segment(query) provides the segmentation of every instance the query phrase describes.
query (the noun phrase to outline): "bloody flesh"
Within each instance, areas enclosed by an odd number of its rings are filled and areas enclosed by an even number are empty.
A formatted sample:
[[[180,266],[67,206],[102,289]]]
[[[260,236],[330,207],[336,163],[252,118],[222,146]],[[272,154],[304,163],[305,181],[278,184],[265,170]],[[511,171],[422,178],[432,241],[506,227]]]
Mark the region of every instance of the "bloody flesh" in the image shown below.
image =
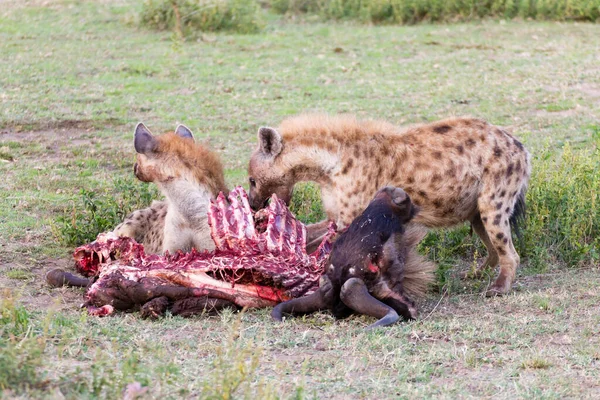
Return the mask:
[[[282,301],[306,295],[316,290],[332,245],[332,238],[335,233],[335,227],[332,223],[328,233],[316,251],[310,255],[306,253],[306,227],[292,215],[283,202],[274,195],[268,207],[253,215],[245,191],[240,186],[231,192],[227,199],[221,194],[210,206],[208,216],[211,234],[217,248],[211,252],[207,251],[159,255],[146,255],[142,245],[127,237],[119,237],[110,233],[100,234],[94,242],[76,249],[74,255],[77,268],[82,275],[97,277],[87,290],[85,304],[92,315],[109,315],[113,308],[120,310],[134,309],[155,298],[165,297],[172,302],[195,297],[226,300],[240,307],[265,307],[272,306]]]

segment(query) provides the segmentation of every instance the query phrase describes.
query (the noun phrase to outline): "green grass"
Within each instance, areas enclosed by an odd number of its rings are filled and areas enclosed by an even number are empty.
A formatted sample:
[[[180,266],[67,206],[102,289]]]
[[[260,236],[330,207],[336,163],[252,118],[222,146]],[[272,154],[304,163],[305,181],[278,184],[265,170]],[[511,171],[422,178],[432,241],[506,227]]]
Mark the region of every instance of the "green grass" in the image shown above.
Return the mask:
[[[184,34],[188,36],[199,31],[233,31],[237,33],[257,33],[264,27],[263,16],[259,3],[255,0],[144,0],[140,19],[141,25],[161,30],[173,30],[180,39]]]
[[[308,17],[298,20],[267,14],[264,31],[255,35],[215,34],[175,38],[171,31],[158,32],[138,27],[143,2],[130,0],[31,2],[10,1],[0,12],[0,184],[0,397],[120,398],[129,383],[141,383],[150,398],[213,397],[260,398],[454,398],[477,397],[520,398],[595,398],[598,394],[600,321],[598,315],[598,158],[600,94],[598,51],[600,25],[579,23],[481,21],[451,25],[371,26],[346,22],[321,24]],[[80,241],[59,220],[67,214],[88,237],[121,217],[125,207],[139,206],[156,194],[132,179],[134,125],[142,119],[157,134],[184,122],[224,160],[228,185],[245,184],[247,163],[261,125],[275,125],[288,114],[314,110],[352,113],[407,124],[466,114],[484,118],[514,132],[533,153],[534,170],[528,196],[529,216],[525,239],[524,261],[514,293],[502,299],[483,299],[480,294],[494,277],[471,281],[458,280],[457,274],[473,267],[485,252],[478,240],[468,237],[468,226],[431,233],[421,248],[440,264],[437,290],[418,304],[422,319],[371,333],[362,329],[373,320],[362,316],[336,322],[325,312],[275,325],[267,309],[188,320],[169,316],[156,322],[140,320],[136,314],[122,314],[106,319],[88,317],[80,308],[81,290],[47,288],[42,275],[52,267],[72,268],[71,250],[62,237]],[[294,209],[306,222],[320,219],[322,212],[315,185],[304,185],[294,193]],[[82,192],[94,195],[105,215],[91,215],[82,202]]]
[[[504,0],[471,1],[459,0],[334,0],[330,1],[308,0],[272,0],[270,3],[274,11],[281,13],[308,13],[318,15],[325,19],[332,19],[336,20],[349,19],[375,23],[406,23],[410,24],[424,21],[431,22],[450,21],[454,22],[488,17],[505,18],[528,18],[546,20],[569,20],[596,21],[600,16],[600,0],[530,0],[526,1]]]

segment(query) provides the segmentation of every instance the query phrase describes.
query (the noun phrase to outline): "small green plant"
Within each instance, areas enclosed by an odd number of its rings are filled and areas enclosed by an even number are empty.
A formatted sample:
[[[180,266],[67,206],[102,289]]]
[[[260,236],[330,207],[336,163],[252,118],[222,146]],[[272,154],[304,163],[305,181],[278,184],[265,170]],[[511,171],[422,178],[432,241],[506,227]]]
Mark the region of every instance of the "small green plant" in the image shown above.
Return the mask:
[[[540,358],[531,358],[533,359],[529,359],[522,362],[521,367],[523,369],[547,369],[551,367],[553,365],[550,362]]]
[[[140,19],[142,24],[151,28],[161,30],[174,30],[179,37],[191,34],[196,31],[230,31],[245,34],[258,32],[263,29],[262,13],[258,0],[144,0]]]
[[[551,300],[549,297],[542,296],[536,295],[533,299],[535,304],[540,310],[547,311],[551,311],[553,308]]]
[[[6,277],[12,279],[22,280],[26,280],[34,277],[35,275],[29,271],[28,271],[21,269],[11,269],[7,271],[6,270],[5,275]]]
[[[71,207],[65,210],[63,215],[57,218],[53,228],[56,235],[62,243],[71,246],[87,243],[95,239],[98,233],[111,230],[123,220],[131,211],[148,206],[154,198],[158,196],[155,186],[130,179],[114,179],[113,188],[99,193],[92,190],[81,189],[79,199],[73,203]]]
[[[321,199],[321,193],[318,185],[314,183],[303,182],[296,185],[290,205],[290,209],[299,220],[306,224],[318,222],[326,218]]]
[[[579,266],[591,263],[597,263],[600,259],[600,178],[600,149],[574,151],[568,143],[558,155],[548,149],[540,152],[533,160],[533,169],[527,196],[527,224],[524,237],[525,255],[531,267],[537,270],[544,270],[549,262],[556,261],[568,266]]]
[[[333,0],[329,1],[313,0],[272,0],[270,4],[275,12],[284,14],[288,13],[292,14],[305,13],[316,14],[325,19],[349,19],[372,23],[389,23],[412,24],[423,21],[433,22],[442,21],[471,20],[477,18],[495,17],[502,18],[529,18],[547,20],[574,20],[597,21],[600,16],[600,0],[533,0],[529,1],[497,0],[482,1],[442,0]]]

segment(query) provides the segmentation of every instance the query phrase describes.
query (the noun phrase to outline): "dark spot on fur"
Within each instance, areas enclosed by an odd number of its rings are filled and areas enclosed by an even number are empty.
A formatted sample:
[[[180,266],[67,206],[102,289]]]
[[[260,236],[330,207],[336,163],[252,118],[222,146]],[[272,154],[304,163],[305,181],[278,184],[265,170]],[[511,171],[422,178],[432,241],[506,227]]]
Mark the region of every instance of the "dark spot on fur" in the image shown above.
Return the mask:
[[[452,164],[449,169],[445,171],[444,175],[449,177],[453,177],[456,175],[457,169],[456,171],[456,166],[453,164]]]
[[[512,165],[514,164],[510,163],[507,168],[506,175],[508,177],[510,177],[512,175],[514,166]]]
[[[478,161],[478,165],[480,166],[482,165],[482,161],[483,161],[481,156],[479,156]]]
[[[452,129],[449,125],[445,124],[441,125],[439,125],[433,128],[433,131],[436,133],[440,134],[444,134],[451,130]]]
[[[506,255],[506,252],[504,248],[498,248],[497,250],[500,256],[501,255]]]
[[[437,174],[437,173],[432,175],[431,182],[433,184],[438,182],[442,180],[441,174]]]
[[[128,221],[124,224],[126,225],[130,225],[133,223],[130,221]]]
[[[441,200],[437,199],[432,201],[433,205],[437,208],[440,208],[442,205],[443,204]]]
[[[474,139],[470,138],[465,142],[467,143],[465,143],[468,148],[471,148],[475,146],[476,145],[476,141]]]
[[[494,218],[493,223],[495,225],[499,225],[501,221],[502,217],[502,215],[501,214],[497,214]]]
[[[499,183],[501,179],[501,174],[500,172],[496,172],[494,176],[494,180],[496,184],[500,184]]]
[[[407,181],[409,184],[413,184],[415,181],[413,177],[412,176],[408,178]]]
[[[479,135],[481,136],[479,137],[482,142],[485,142],[486,140],[486,139],[485,135],[481,134],[483,135]]]
[[[489,172],[489,170],[486,166],[483,171],[484,173],[484,174]]]
[[[359,146],[355,146],[354,149],[354,156],[355,158],[359,158],[360,156],[360,150]]]
[[[438,160],[442,158],[442,153],[440,151],[436,151],[432,153],[433,157]]]
[[[509,213],[510,209],[510,207],[506,207],[505,209],[505,213]]]
[[[343,168],[341,172],[344,175],[346,175],[350,169],[351,168],[352,168],[354,160],[351,157],[346,163]]]
[[[504,238],[503,241],[504,244],[508,243],[508,238]]]
[[[499,197],[504,197],[506,194],[506,190],[502,190],[501,192],[500,190]]]
[[[426,193],[427,192],[425,192],[421,190],[421,191],[418,192],[419,195],[425,199],[429,198],[428,197]]]
[[[494,148],[494,155],[495,157],[499,157],[502,156],[502,151],[498,145],[497,144]]]
[[[496,195],[494,192],[490,197],[490,200],[494,200]]]
[[[521,171],[521,164],[519,160],[517,160],[515,166],[515,170],[517,173]]]
[[[498,202],[496,205],[496,210],[500,210],[503,206],[503,203],[502,202]]]
[[[463,153],[464,155],[464,147],[462,145],[458,145],[457,148],[458,153],[462,155]]]
[[[446,216],[454,214],[454,208],[453,208],[449,206],[443,209],[443,215]]]
[[[497,239],[501,239],[505,236],[504,235],[501,231],[500,233],[497,233],[496,236]]]
[[[487,222],[488,218],[486,217],[482,217],[482,220],[484,223]]]
[[[519,148],[519,150],[523,151],[524,149],[524,147],[521,142],[514,138],[513,137],[513,141],[515,145]]]

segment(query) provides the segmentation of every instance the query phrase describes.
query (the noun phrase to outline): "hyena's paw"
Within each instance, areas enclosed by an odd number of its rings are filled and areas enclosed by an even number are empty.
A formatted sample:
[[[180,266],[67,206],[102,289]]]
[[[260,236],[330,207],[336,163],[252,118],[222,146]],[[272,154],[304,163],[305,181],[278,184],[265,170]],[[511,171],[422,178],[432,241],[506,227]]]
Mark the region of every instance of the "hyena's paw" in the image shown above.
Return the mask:
[[[512,285],[510,280],[500,276],[492,286],[490,286],[486,292],[486,297],[490,297],[501,296],[509,293]]]

